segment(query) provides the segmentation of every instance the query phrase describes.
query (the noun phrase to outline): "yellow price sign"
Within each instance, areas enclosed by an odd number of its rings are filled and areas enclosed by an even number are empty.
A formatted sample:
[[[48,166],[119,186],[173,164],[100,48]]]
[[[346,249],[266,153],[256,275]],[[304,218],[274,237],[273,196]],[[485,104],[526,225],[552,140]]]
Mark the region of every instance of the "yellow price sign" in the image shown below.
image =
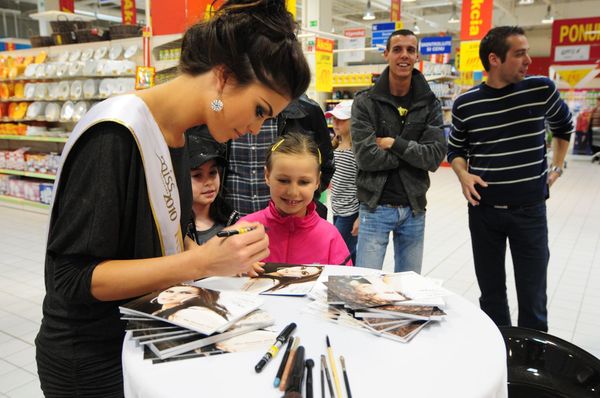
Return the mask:
[[[460,59],[459,70],[462,72],[476,71],[480,71],[484,70],[483,66],[479,57],[479,51],[480,41],[463,41],[460,45]]]

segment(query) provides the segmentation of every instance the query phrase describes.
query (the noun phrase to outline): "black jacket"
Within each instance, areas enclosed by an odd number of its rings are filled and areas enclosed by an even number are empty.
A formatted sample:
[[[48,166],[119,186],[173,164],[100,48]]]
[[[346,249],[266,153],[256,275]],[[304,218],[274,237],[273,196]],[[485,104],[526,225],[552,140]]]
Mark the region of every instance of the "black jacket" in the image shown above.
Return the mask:
[[[357,194],[359,201],[371,208],[377,207],[390,170],[396,170],[400,175],[413,212],[425,211],[426,201],[426,193],[430,184],[428,171],[434,171],[438,168],[446,153],[447,145],[442,126],[443,120],[440,103],[431,90],[423,75],[417,70],[413,70],[411,85],[412,100],[402,129],[401,118],[389,89],[389,69],[386,68],[374,86],[356,95],[352,108],[351,136],[358,168],[357,181]],[[382,150],[376,144],[375,137],[395,137],[395,142],[389,150]]]
[[[277,116],[277,127],[278,135],[283,135],[289,132],[294,132],[303,133],[309,135],[318,144],[322,159],[321,170],[321,181],[318,193],[319,194],[327,188],[334,173],[334,157],[330,134],[324,114],[319,105],[304,94],[298,99],[293,101]]]

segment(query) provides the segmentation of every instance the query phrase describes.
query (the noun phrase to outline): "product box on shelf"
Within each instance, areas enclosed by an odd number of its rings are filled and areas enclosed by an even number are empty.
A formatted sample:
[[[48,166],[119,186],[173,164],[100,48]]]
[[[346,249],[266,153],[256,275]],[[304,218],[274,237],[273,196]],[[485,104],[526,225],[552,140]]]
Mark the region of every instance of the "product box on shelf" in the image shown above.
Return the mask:
[[[25,154],[30,148],[24,147],[13,151],[9,151],[7,154],[5,168],[15,170],[26,170],[26,165]]]
[[[13,180],[17,178],[15,176],[7,175],[0,175],[0,195],[7,195],[9,192],[9,180]]]
[[[51,202],[53,190],[53,185],[54,184],[45,182],[39,184],[39,188],[40,202],[49,205]]]

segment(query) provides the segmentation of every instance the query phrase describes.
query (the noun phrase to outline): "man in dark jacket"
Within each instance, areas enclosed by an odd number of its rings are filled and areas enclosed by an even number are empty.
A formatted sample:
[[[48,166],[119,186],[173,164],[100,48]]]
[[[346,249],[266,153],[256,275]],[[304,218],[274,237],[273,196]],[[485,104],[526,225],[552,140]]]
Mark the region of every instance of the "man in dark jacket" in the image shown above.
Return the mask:
[[[373,87],[358,94],[353,102],[351,132],[358,169],[357,182],[357,194],[360,204],[359,216],[360,222],[357,251],[357,266],[382,269],[390,232],[394,232],[395,272],[412,270],[420,273],[422,263],[425,220],[426,192],[430,184],[428,172],[436,170],[445,156],[447,146],[442,127],[443,121],[440,103],[431,90],[423,75],[413,67],[418,60],[418,40],[412,31],[403,29],[396,31],[389,37],[384,55],[389,64]]]
[[[298,99],[293,101],[275,118],[266,120],[258,135],[247,134],[235,141],[229,141],[227,154],[228,166],[224,176],[225,192],[225,197],[242,216],[264,209],[268,204],[270,197],[269,187],[265,184],[264,171],[266,153],[279,138],[289,132],[297,132],[309,135],[318,145],[322,156],[320,189],[314,194],[318,213],[325,219],[327,215],[327,208],[318,201],[321,192],[327,188],[334,172],[333,153],[329,131],[323,112],[318,104],[310,99],[304,94]]]

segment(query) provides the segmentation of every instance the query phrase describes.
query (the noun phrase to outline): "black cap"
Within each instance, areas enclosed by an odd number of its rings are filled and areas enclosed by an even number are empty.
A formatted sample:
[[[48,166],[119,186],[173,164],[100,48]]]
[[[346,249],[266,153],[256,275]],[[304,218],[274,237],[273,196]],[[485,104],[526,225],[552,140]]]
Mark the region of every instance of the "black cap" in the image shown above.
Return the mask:
[[[200,166],[211,159],[215,159],[218,166],[222,167],[226,167],[227,161],[225,157],[226,149],[226,145],[219,143],[213,139],[205,125],[203,125],[186,130],[186,137],[190,159],[190,168],[193,169]]]

